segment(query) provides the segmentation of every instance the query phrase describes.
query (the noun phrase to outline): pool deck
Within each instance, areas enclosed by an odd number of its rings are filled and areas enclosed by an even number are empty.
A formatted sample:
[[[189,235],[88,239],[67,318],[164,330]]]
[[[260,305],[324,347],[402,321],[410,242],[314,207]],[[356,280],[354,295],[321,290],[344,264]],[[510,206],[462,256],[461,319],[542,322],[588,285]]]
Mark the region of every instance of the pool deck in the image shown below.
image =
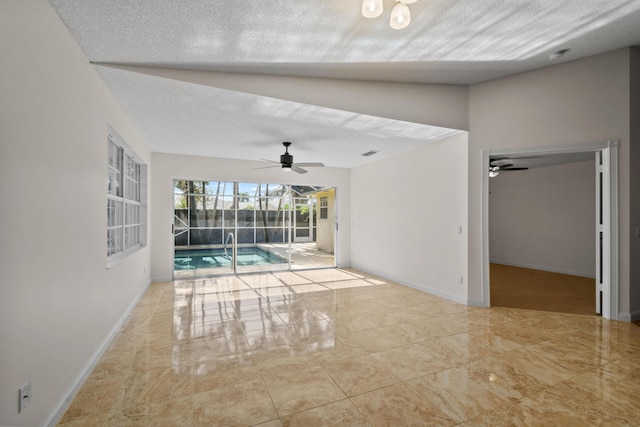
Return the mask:
[[[335,258],[333,253],[319,250],[314,242],[309,243],[295,243],[291,244],[291,253],[292,269],[304,268],[335,267]],[[287,243],[280,244],[258,244],[257,246],[262,249],[273,253],[287,259],[289,250]]]

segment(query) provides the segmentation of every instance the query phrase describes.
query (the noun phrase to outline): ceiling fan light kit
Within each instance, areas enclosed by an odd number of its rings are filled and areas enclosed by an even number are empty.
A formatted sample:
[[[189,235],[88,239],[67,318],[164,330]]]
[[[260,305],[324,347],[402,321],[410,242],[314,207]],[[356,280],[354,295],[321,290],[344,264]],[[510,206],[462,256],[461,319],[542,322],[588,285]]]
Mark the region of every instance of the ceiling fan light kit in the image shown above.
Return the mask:
[[[362,15],[367,18],[375,18],[381,15],[383,11],[383,4],[382,0],[363,0],[362,7]]]
[[[407,27],[411,21],[411,15],[408,5],[416,2],[418,0],[395,0],[396,4],[392,10],[390,17],[390,26],[394,29],[402,29]],[[383,5],[382,0],[363,0],[362,7],[362,15],[367,18],[375,18],[381,15],[383,11]]]
[[[405,4],[399,1],[398,1],[392,10],[390,18],[390,26],[394,29],[402,29],[406,27],[410,24],[411,17],[409,7]]]
[[[280,162],[282,165],[282,169],[285,171],[290,171],[291,167],[293,163],[293,156],[288,153],[288,147],[292,144],[289,142],[282,142],[285,147],[285,153],[280,156]]]

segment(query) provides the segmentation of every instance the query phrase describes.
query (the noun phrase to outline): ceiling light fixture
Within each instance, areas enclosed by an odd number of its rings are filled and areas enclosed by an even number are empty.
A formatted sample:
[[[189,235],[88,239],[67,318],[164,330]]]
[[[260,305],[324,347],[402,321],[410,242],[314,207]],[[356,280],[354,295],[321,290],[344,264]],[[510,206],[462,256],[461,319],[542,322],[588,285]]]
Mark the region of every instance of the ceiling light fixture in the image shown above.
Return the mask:
[[[381,15],[383,11],[383,4],[382,0],[363,0],[362,7],[362,15],[367,18],[375,18]]]
[[[411,17],[409,8],[407,5],[415,3],[418,0],[395,0],[396,4],[392,10],[390,18],[390,26],[394,29],[402,29],[407,27],[411,21]],[[367,18],[375,18],[381,15],[383,11],[383,5],[382,0],[363,0],[362,7],[362,15]]]

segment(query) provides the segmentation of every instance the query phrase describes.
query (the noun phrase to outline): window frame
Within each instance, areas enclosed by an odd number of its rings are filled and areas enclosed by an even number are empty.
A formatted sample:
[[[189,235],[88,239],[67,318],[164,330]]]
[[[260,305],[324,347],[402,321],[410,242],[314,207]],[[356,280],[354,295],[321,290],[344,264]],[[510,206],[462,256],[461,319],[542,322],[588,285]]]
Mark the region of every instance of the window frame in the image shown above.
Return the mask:
[[[137,154],[113,129],[109,128],[107,140],[107,245],[107,268],[111,267],[147,245],[147,166]]]
[[[328,220],[328,196],[320,196],[319,199],[319,215],[318,219],[321,220]]]

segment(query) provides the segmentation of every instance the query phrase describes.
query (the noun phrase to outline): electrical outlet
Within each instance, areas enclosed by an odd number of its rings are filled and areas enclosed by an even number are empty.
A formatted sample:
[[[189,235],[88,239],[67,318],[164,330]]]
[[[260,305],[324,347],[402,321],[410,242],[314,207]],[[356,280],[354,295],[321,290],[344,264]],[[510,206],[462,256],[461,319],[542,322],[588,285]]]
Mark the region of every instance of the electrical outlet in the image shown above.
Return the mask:
[[[30,378],[19,390],[19,413],[23,412],[26,408],[31,402],[32,398],[32,381]]]

